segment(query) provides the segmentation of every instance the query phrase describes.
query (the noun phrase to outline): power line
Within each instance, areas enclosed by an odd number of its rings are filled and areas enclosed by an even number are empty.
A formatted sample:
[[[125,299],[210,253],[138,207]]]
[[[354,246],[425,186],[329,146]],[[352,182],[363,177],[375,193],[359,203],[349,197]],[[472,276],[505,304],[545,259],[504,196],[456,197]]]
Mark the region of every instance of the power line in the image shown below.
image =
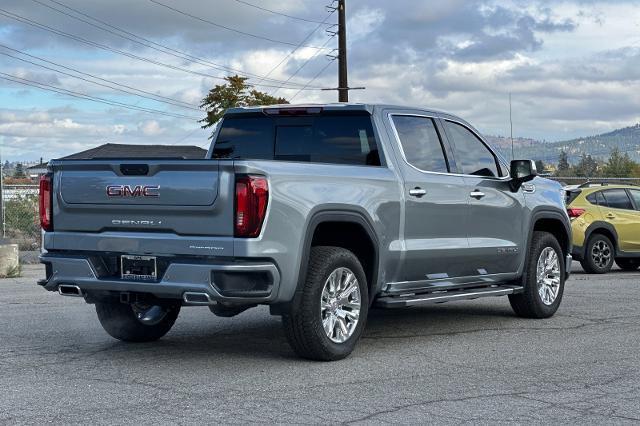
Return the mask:
[[[53,92],[72,97],[110,105],[127,109],[159,115],[169,116],[169,117],[186,119],[198,121],[198,118],[170,112],[128,104],[120,102],[80,93],[39,82],[19,77],[2,72],[0,72],[0,78],[6,80],[47,91]]]
[[[323,22],[294,16],[279,12],[266,8],[253,4],[243,0],[234,0],[237,2],[263,11],[282,16],[292,19],[298,20],[311,23],[323,23]]]
[[[298,67],[294,73],[290,75],[289,79],[293,78],[296,75],[310,62],[313,60],[319,55],[321,51],[317,50],[315,54],[310,57],[299,67]],[[335,36],[331,36],[331,37],[327,39],[323,46],[326,46],[330,41],[334,39]],[[276,88],[271,94],[271,96],[275,96],[276,92],[277,93],[280,88]],[[291,56],[291,53],[290,55],[287,56]],[[306,83],[309,84],[309,82]]]
[[[175,12],[191,18],[211,25],[220,28],[250,37],[264,40],[285,45],[296,46],[298,45],[296,43],[280,40],[275,39],[250,33],[230,27],[196,16],[184,11],[165,4],[160,2],[156,0],[148,0],[151,2],[158,5],[166,8]],[[316,46],[307,45],[303,47],[314,49],[323,49],[323,48]]]
[[[69,38],[75,41],[86,44],[93,47],[108,51],[148,63],[178,71],[213,79],[226,81],[225,78],[168,64],[140,56],[85,39],[38,22],[21,16],[0,8],[0,15],[7,17],[26,24],[55,34],[64,37]],[[258,86],[276,88],[280,88],[281,86],[265,84],[254,84]],[[308,87],[304,90],[321,90],[321,88],[313,87]]]
[[[309,84],[313,83],[330,65],[334,63],[335,60],[332,60],[322,68],[308,83]],[[301,89],[297,91],[289,100],[290,102],[300,94],[305,88],[304,87]]]
[[[114,30],[121,32],[122,34],[117,33],[76,16],[72,15],[38,0],[31,0],[34,2],[66,16],[127,40],[143,46],[177,58],[182,60],[186,60],[226,72],[233,72],[243,75],[262,79],[275,83],[285,83],[281,80],[273,79],[268,79],[263,76],[247,72],[203,59],[180,50],[175,49],[163,44],[155,42],[146,38],[118,27],[81,11],[56,0],[48,0],[51,2],[72,11],[77,14],[85,17]],[[287,84],[302,86],[304,83],[287,82]]]
[[[336,10],[332,10],[328,15],[315,29],[311,32],[290,52],[274,67],[269,71],[266,76],[268,77],[299,49],[300,49],[305,42],[313,36],[313,35],[321,26],[326,24],[329,19],[333,14]],[[307,60],[293,75],[289,76],[289,80],[300,71],[309,60]],[[324,49],[328,43],[333,37],[331,37],[323,44],[322,48]],[[271,96],[274,96],[279,89],[278,87],[272,92]],[[317,50],[315,56],[323,50]]]
[[[119,88],[97,82],[59,70],[22,58],[1,51],[0,54],[27,63],[58,73],[103,87],[151,100],[168,104],[174,106],[188,109],[196,111],[202,111],[196,105],[188,104],[184,102],[176,100],[168,101],[157,99],[153,97],[139,94],[132,91]],[[85,74],[72,68],[66,67],[55,63],[21,51],[7,47],[7,46],[0,44],[0,47],[2,47],[36,59],[60,67],[73,70],[73,71],[81,74]],[[116,86],[121,86],[120,84],[109,80],[94,76],[90,74],[86,74],[94,78],[105,81]],[[137,89],[122,85],[124,87],[128,87],[136,91],[149,94],[155,96],[154,94]]]

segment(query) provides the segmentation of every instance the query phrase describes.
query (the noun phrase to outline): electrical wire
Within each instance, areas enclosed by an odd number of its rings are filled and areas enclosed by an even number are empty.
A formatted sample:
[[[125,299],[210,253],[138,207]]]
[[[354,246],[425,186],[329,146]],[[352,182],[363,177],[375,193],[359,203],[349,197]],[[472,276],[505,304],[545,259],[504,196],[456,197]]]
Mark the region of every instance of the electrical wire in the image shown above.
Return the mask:
[[[166,8],[177,13],[216,27],[221,28],[240,34],[257,39],[265,40],[270,42],[293,46],[297,46],[296,43],[280,40],[275,39],[250,33],[230,27],[217,23],[213,21],[196,16],[184,11],[165,4],[160,2],[156,0],[148,0],[155,4]],[[317,49],[324,49],[317,46],[313,46],[307,45],[306,48]]]
[[[312,20],[300,17],[294,16],[279,12],[266,8],[253,4],[243,0],[234,0],[237,2],[257,9],[277,15],[283,16],[292,19],[312,23],[323,23],[320,21]]]
[[[311,32],[290,52],[274,67],[265,75],[268,77],[286,61],[298,50],[302,47],[305,42],[310,39],[313,35],[322,25],[326,24],[329,19],[333,14],[335,10],[328,14],[328,15],[322,23],[321,23]],[[324,50],[327,43],[326,41],[323,47]],[[320,52],[322,51],[318,49],[316,53]],[[274,91],[274,94],[278,89],[277,87]]]
[[[93,47],[108,51],[141,61],[174,70],[213,79],[221,80],[226,82],[226,78],[168,64],[140,56],[114,48],[73,35],[38,22],[21,16],[0,8],[0,15],[13,19],[17,21],[55,34],[64,37],[69,38],[78,42],[86,44]],[[261,83],[259,84],[250,82],[251,85],[257,86],[275,88],[279,88],[282,86]],[[306,87],[305,90],[322,90],[318,87]]]
[[[183,51],[175,49],[163,44],[155,42],[151,40],[113,25],[56,0],[47,0],[58,5],[107,27],[120,32],[118,33],[102,27],[86,20],[63,11],[45,3],[39,0],[31,0],[34,2],[66,16],[127,40],[143,46],[180,59],[196,63],[227,72],[233,72],[240,75],[262,79],[274,83],[283,84],[283,80],[272,79],[266,77],[212,62],[195,56]],[[305,83],[287,82],[286,84],[301,86]]]
[[[321,51],[316,51],[316,53],[310,57],[296,69],[296,71],[289,76],[289,80],[290,79],[297,75],[307,64],[313,60],[319,55]],[[279,88],[275,89],[274,89],[272,93],[270,93],[271,96],[275,96],[275,94],[281,89]],[[324,47],[325,46],[336,36],[332,36],[324,43]]]
[[[335,62],[335,60],[332,60],[320,70],[308,83],[310,84],[316,80],[331,64]],[[303,88],[297,91],[289,100],[289,102],[291,102],[304,90],[304,86]]]
[[[1,51],[0,54],[23,62],[27,63],[58,73],[90,83],[107,88],[132,95],[178,107],[198,111],[202,110],[195,105],[187,104],[181,101],[166,101],[157,99],[153,97],[139,94],[132,91],[119,88],[97,82],[59,70],[22,58]],[[59,67],[67,68],[46,60],[16,50],[0,44],[1,47],[19,52],[24,55],[35,58],[44,62],[51,63]],[[91,75],[93,77],[119,86],[119,84],[114,82]],[[154,95],[151,93],[132,88],[133,90]],[[75,70],[73,71],[83,74],[79,71]],[[131,87],[129,86],[123,86],[124,87]]]
[[[2,72],[0,72],[0,78],[5,80],[24,85],[72,97],[110,105],[132,110],[177,118],[193,120],[198,122],[199,118],[195,117],[149,108],[124,103],[84,94],[61,88],[40,82],[23,78]]]

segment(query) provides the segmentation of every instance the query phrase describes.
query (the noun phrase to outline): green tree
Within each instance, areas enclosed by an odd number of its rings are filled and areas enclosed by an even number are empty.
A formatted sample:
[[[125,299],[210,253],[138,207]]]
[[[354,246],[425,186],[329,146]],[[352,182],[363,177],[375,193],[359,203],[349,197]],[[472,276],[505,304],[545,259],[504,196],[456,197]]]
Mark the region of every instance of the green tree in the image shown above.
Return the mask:
[[[18,163],[16,166],[13,177],[18,178],[22,178],[26,177],[25,170],[24,172],[24,167],[22,163]]]
[[[568,156],[567,154],[563,149],[560,154],[559,159],[556,175],[559,176],[569,176],[571,173],[571,167],[568,161]]]
[[[589,154],[589,155],[583,153],[579,162],[574,169],[574,173],[576,176],[589,178],[597,175],[597,171],[598,165],[597,161]]]
[[[605,177],[619,177],[617,178],[631,177],[638,164],[631,159],[627,153],[622,154],[619,149],[620,148],[614,147],[611,152],[610,157],[603,167],[603,173]]]
[[[256,105],[285,104],[289,103],[286,99],[274,97],[268,94],[254,89],[253,86],[247,83],[248,78],[237,75],[225,77],[226,84],[217,85],[212,89],[208,93],[203,99],[200,106],[206,110],[206,117],[199,122],[203,123],[202,128],[211,128],[223,115],[228,108]]]

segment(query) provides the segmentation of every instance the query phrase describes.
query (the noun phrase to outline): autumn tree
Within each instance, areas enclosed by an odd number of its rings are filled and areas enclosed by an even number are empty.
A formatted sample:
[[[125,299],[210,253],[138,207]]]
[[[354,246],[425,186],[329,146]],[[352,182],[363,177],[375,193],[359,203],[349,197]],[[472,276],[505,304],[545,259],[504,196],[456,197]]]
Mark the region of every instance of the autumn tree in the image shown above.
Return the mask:
[[[199,122],[203,123],[202,128],[209,128],[219,121],[227,109],[237,107],[259,105],[282,104],[288,104],[287,100],[283,98],[277,98],[253,88],[253,86],[247,83],[248,77],[244,77],[237,75],[225,77],[226,83],[214,86],[202,100],[200,107],[205,109],[206,113],[206,117]]]

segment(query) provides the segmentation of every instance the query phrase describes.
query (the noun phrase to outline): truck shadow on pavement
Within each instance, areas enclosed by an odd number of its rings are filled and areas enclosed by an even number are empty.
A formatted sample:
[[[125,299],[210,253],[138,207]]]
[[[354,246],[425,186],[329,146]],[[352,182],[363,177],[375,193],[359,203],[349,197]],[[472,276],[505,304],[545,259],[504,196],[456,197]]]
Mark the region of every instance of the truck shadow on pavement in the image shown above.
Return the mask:
[[[191,320],[184,324],[178,320],[175,329],[157,343],[131,344],[116,342],[103,346],[103,351],[120,357],[141,359],[148,355],[154,358],[177,359],[182,363],[215,358],[228,360],[231,356],[238,359],[285,360],[289,361],[298,359],[287,343],[279,317],[270,317],[267,311],[253,313],[242,320],[242,315],[233,319],[214,318],[215,324],[195,323]],[[350,359],[371,355],[368,350],[367,342],[375,340],[421,338],[420,345],[424,344],[424,338],[494,330],[498,328],[512,328],[516,322],[522,328],[522,319],[517,318],[510,310],[508,303],[504,306],[477,306],[467,303],[446,306],[440,305],[419,308],[392,310],[374,309],[370,311],[367,326],[358,347]]]

